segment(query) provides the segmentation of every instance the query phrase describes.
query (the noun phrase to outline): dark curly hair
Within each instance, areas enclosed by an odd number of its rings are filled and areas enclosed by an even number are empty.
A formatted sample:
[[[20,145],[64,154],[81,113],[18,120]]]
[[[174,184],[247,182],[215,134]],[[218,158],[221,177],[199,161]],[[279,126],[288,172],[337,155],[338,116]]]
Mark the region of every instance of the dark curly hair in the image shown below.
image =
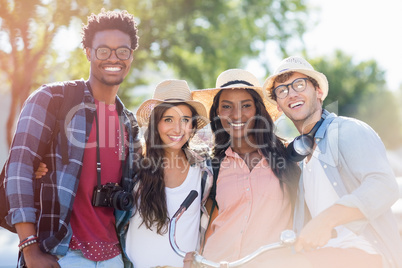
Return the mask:
[[[82,44],[84,49],[88,47],[92,47],[92,42],[95,34],[100,31],[117,29],[129,35],[131,42],[131,47],[134,51],[138,46],[137,26],[134,19],[134,16],[130,14],[125,10],[121,11],[106,11],[103,8],[98,15],[92,14],[88,17],[88,21],[87,25],[83,25],[82,30]]]

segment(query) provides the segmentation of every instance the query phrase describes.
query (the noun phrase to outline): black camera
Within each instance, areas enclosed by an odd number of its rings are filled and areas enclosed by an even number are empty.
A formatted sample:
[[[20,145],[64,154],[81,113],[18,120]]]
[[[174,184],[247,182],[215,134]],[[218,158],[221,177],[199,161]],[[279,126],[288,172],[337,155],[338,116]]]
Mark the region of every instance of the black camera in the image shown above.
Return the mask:
[[[92,200],[92,205],[96,207],[112,207],[116,209],[126,211],[130,210],[133,206],[133,195],[123,190],[123,188],[116,183],[109,182],[104,185],[96,186],[94,189]]]

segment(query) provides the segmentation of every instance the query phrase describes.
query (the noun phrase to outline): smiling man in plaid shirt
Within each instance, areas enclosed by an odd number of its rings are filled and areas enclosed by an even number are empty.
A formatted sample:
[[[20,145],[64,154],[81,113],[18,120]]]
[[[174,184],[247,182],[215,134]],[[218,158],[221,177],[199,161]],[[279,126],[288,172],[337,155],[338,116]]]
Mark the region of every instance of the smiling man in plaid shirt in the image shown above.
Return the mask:
[[[103,11],[99,14],[88,17],[88,24],[84,26],[82,43],[91,66],[89,79],[43,86],[33,93],[25,103],[20,116],[10,153],[5,182],[10,209],[7,218],[8,223],[15,226],[21,241],[19,247],[23,255],[20,265],[30,267],[122,267],[131,265],[125,258],[122,239],[126,223],[130,216],[126,204],[115,204],[111,200],[120,200],[115,196],[105,203],[92,200],[95,193],[94,187],[107,184],[114,185],[118,184],[124,188],[119,193],[123,193],[128,201],[131,194],[134,170],[134,161],[139,148],[137,136],[138,126],[132,113],[127,110],[117,96],[118,88],[128,73],[133,59],[133,52],[138,46],[137,28],[133,16],[124,11],[120,12]],[[60,131],[55,139],[51,138],[56,125],[57,112],[64,100],[65,90],[83,90],[83,98],[80,104],[76,106],[66,116],[66,131]],[[41,180],[35,180],[34,171],[42,161],[49,168],[47,173]],[[68,138],[67,148],[62,147],[63,135]],[[109,189],[105,188],[99,194],[107,196]],[[67,161],[62,157],[67,154]]]

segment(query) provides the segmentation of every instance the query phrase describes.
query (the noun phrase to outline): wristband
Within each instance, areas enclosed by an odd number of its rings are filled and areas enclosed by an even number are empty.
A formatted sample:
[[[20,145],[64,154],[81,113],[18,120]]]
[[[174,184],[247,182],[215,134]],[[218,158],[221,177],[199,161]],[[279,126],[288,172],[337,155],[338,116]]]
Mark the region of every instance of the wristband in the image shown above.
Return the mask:
[[[19,245],[18,246],[20,252],[21,250],[21,253],[23,249],[28,246],[38,242],[38,237],[34,235],[32,235],[28,237],[21,241]]]

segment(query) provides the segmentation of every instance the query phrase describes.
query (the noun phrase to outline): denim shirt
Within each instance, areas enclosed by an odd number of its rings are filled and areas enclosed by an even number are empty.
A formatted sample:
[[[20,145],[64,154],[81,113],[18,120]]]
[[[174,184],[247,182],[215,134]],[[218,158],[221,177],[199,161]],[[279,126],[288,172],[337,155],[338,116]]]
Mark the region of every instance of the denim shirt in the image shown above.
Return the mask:
[[[358,208],[364,215],[365,219],[343,225],[357,234],[363,235],[376,249],[383,256],[383,267],[402,267],[402,241],[400,237],[396,220],[390,208],[399,197],[399,189],[392,170],[387,159],[385,147],[376,132],[365,123],[355,119],[337,116],[324,110],[327,116],[315,135],[316,149],[319,153],[318,158],[329,181],[340,198],[336,203],[348,207]],[[303,177],[301,175],[294,217],[294,229],[298,234],[310,218],[304,198]]]

